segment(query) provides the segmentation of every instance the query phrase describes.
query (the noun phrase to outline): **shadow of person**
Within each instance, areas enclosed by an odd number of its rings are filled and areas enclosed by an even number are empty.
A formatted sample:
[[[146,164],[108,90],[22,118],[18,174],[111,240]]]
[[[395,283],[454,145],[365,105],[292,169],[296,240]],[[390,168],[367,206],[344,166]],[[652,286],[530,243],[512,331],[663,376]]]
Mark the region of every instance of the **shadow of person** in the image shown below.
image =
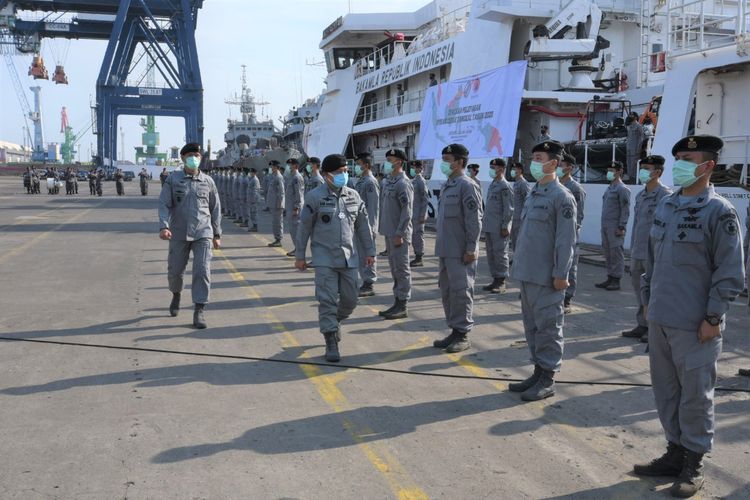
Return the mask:
[[[618,498],[666,498],[664,492],[660,491],[654,491],[652,483],[659,485],[671,484],[674,479],[664,478],[649,478],[647,482],[635,477],[613,485],[572,492],[564,495],[544,497],[540,497],[540,499],[549,500],[575,499],[578,500],[596,500]]]

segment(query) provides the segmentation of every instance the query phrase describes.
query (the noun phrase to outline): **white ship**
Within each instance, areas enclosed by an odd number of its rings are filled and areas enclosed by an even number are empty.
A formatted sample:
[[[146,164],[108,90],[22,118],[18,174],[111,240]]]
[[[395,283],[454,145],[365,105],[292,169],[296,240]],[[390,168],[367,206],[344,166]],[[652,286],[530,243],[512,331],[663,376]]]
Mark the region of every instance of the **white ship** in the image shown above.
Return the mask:
[[[283,142],[288,145],[292,146],[303,153],[306,151],[305,132],[318,117],[324,99],[322,95],[315,98],[311,98],[306,100],[303,104],[298,107],[294,107],[288,112],[286,116],[281,118],[283,125],[282,134]]]
[[[656,121],[655,136],[645,145],[649,152],[670,158],[671,145],[687,133],[719,135],[726,142],[715,181],[721,194],[731,200],[744,220],[749,199],[747,171],[750,142],[750,102],[744,95],[750,87],[749,0],[561,0],[435,0],[413,13],[350,14],[339,18],[324,30],[321,45],[328,69],[327,86],[319,116],[306,133],[307,153],[313,157],[340,152],[350,158],[362,151],[372,152],[377,167],[390,147],[404,148],[410,158],[417,158],[421,112],[430,85],[470,77],[523,59],[528,61],[513,159],[526,162],[532,145],[539,141],[541,125],[548,125],[551,137],[565,143],[581,160],[580,178],[588,193],[582,242],[598,244],[601,197],[607,185],[600,182],[607,160],[624,155],[623,113],[631,109]],[[434,205],[444,176],[437,168],[430,177]],[[491,158],[472,157],[470,161],[486,166]],[[479,178],[488,185],[487,168],[483,168]],[[419,158],[426,161],[428,173],[435,158]],[[669,163],[663,179],[672,179]],[[631,185],[633,198],[641,186]]]

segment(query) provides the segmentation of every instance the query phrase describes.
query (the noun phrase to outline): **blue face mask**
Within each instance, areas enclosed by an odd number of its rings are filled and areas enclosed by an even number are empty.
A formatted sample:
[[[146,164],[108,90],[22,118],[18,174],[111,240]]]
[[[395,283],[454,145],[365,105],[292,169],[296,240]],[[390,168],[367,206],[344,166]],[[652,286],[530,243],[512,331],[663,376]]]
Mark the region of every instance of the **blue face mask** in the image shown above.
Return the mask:
[[[310,164],[307,164],[305,168],[308,174],[311,174],[312,172],[312,168]]]
[[[698,164],[685,160],[678,160],[674,162],[672,173],[674,185],[686,188],[692,185],[701,177],[706,174],[696,177],[695,174],[695,169],[708,162],[705,162]]]
[[[389,175],[392,173],[393,169],[393,165],[391,162],[387,161],[385,161],[383,165],[383,170],[384,174]]]
[[[190,156],[185,159],[185,166],[189,169],[197,169],[200,165],[200,158],[196,156]]]
[[[538,181],[544,178],[545,174],[543,170],[545,164],[537,161],[532,161],[530,165],[530,172],[533,178]]]
[[[515,179],[517,176],[516,171],[514,168],[512,171],[511,169],[510,175],[512,179]]]
[[[610,182],[614,181],[615,177],[615,173],[612,171],[608,171],[606,175],[606,179]]]
[[[639,179],[642,184],[647,184],[651,179],[651,171],[646,169],[641,169],[639,172]]]
[[[332,182],[334,186],[338,188],[342,188],[343,186],[347,185],[349,179],[349,175],[347,171],[342,173],[338,173],[333,175],[333,180]]]
[[[443,161],[442,161],[440,165],[441,170],[446,177],[449,177],[452,173],[451,165],[449,162]]]
[[[562,167],[557,167],[556,170],[557,176],[560,178],[564,177],[565,175],[564,171]]]
[[[354,169],[354,171],[355,175],[360,176],[361,176],[362,172],[362,168],[359,164],[355,164]]]

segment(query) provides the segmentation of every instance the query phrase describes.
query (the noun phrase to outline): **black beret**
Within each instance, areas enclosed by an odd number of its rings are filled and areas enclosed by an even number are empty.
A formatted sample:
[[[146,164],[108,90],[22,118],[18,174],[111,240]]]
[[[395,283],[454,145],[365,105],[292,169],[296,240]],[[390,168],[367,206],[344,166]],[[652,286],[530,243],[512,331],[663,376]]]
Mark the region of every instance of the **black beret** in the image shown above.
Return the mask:
[[[609,163],[607,167],[608,169],[611,168],[613,169],[622,171],[624,169],[623,164],[621,161],[616,160],[609,162]]]
[[[336,171],[343,167],[347,166],[346,158],[342,155],[338,154],[333,154],[325,157],[322,162],[321,167],[324,172],[331,172]]]
[[[286,164],[299,165],[299,161],[295,158],[289,158],[286,162]]]
[[[391,156],[399,159],[403,161],[406,161],[407,159],[406,155],[404,151],[399,149],[391,149],[386,152],[385,156],[387,157]]]
[[[321,162],[319,158],[317,157],[310,157],[308,160],[309,163],[314,164],[320,165]]]
[[[370,152],[361,152],[356,155],[356,160],[369,161],[370,161],[372,157]]]
[[[663,166],[665,163],[665,158],[659,155],[650,155],[641,160],[640,164],[645,164],[659,166]]]
[[[708,135],[696,135],[685,137],[679,140],[672,149],[672,155],[674,156],[678,152],[686,152],[695,151],[708,152],[717,154],[723,147],[723,141],[719,137]]]
[[[460,144],[454,144],[456,143],[447,145],[442,151],[441,154],[450,154],[457,158],[468,158],[469,154],[468,149],[464,146]]]
[[[277,160],[271,160],[268,165],[271,166],[280,166],[280,162]]]
[[[466,166],[468,167],[466,168],[474,170],[479,170],[480,168],[479,164],[473,163]]]
[[[252,167],[248,170],[250,170],[250,172],[254,173],[258,173],[257,172],[256,168]]]
[[[421,160],[412,160],[409,164],[414,167],[421,168],[423,165]]]
[[[186,143],[182,148],[179,155],[183,156],[190,153],[201,153],[201,148],[200,144],[196,143]]]
[[[501,158],[495,158],[491,160],[489,164],[491,166],[498,166],[505,167],[506,165],[506,161]]]
[[[552,155],[560,155],[563,151],[563,145],[557,141],[551,140],[542,142],[536,145],[532,149],[532,153],[537,152],[545,152]]]
[[[577,164],[576,159],[574,156],[569,153],[565,152],[564,151],[562,161],[563,161],[570,164],[571,165],[575,165]]]

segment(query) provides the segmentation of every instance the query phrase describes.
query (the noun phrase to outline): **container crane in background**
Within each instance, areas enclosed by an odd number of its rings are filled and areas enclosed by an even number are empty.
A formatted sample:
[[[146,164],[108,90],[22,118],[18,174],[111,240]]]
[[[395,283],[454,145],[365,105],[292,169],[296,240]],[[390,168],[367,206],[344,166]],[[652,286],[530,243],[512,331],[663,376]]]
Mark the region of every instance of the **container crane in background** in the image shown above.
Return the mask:
[[[92,127],[92,121],[83,127],[83,129],[76,134],[73,130],[69,123],[66,107],[62,107],[61,116],[61,127],[60,132],[64,134],[64,140],[61,146],[61,155],[64,163],[69,164],[73,162],[73,159],[77,152],[76,145],[80,140]]]
[[[32,111],[12,57],[8,52],[4,52],[4,56],[9,75],[21,107],[25,125],[26,138],[32,147],[32,161],[37,162],[43,162],[47,159],[44,144],[44,138],[42,122],[41,103],[39,95],[41,87],[30,87],[35,96],[35,109]],[[31,134],[32,127],[29,127],[29,120],[31,120],[33,128],[33,138]]]

